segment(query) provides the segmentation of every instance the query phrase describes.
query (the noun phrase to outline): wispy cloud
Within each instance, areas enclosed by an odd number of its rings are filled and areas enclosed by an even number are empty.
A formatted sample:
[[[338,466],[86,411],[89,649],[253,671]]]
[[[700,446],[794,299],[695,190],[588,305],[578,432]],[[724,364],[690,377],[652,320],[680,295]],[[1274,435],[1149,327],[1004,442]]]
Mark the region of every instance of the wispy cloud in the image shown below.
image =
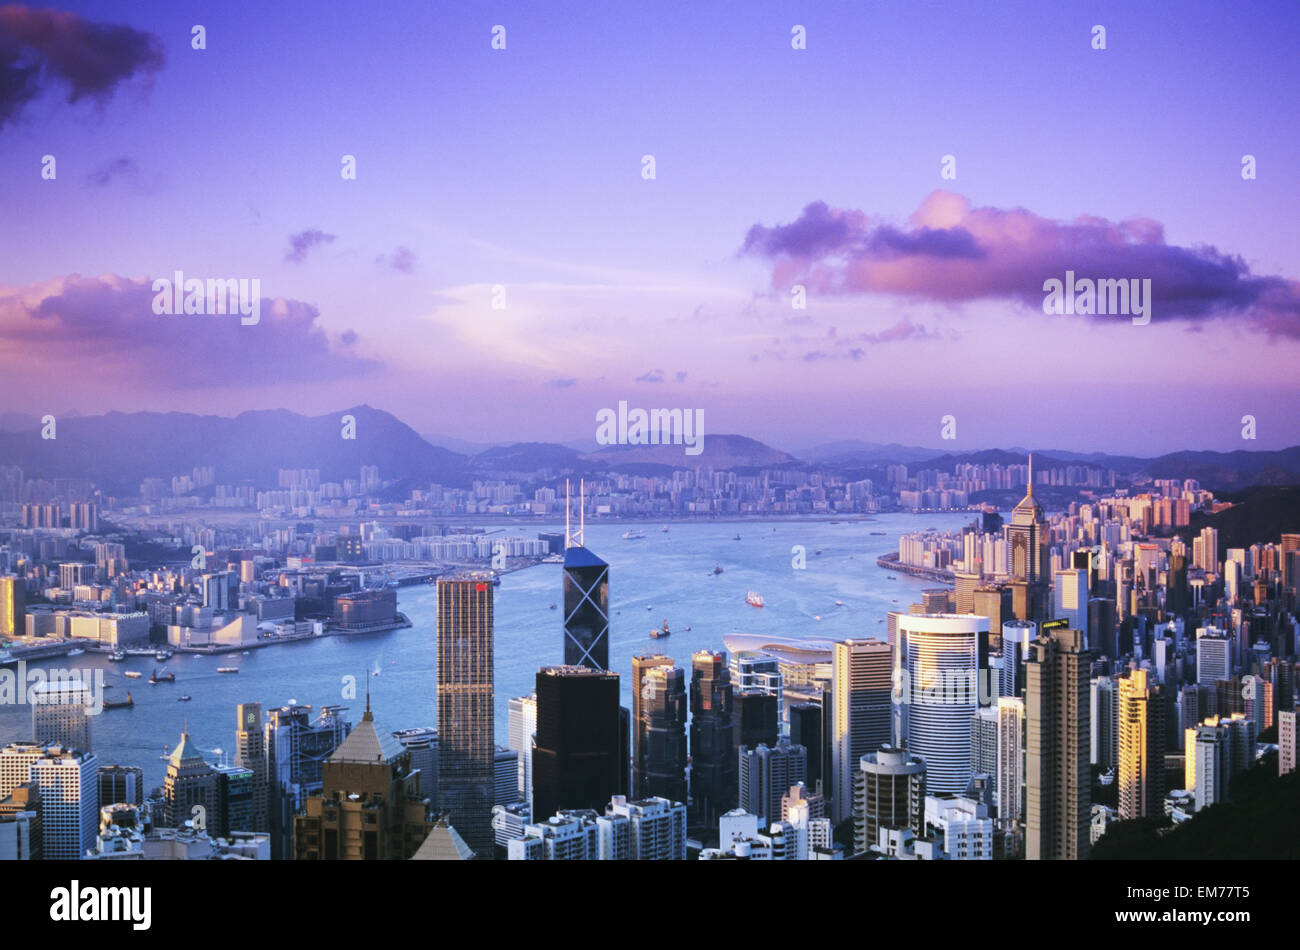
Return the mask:
[[[320,245],[334,242],[337,236],[327,233],[318,228],[310,228],[289,236],[290,247],[285,256],[285,260],[295,263],[302,263],[311,249]]]

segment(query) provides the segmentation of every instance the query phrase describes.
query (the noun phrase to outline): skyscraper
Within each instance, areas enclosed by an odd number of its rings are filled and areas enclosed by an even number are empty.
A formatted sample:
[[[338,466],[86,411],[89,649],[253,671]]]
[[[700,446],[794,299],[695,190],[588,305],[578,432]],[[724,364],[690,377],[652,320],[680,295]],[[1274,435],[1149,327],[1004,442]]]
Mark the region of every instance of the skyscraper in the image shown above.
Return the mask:
[[[803,745],[808,751],[808,776],[807,783],[810,788],[816,790],[821,787],[829,754],[824,729],[823,706],[815,702],[793,703],[790,708],[790,741],[794,744]]]
[[[644,681],[647,670],[662,666],[673,667],[673,658],[660,654],[633,656],[632,661],[632,687],[633,703],[631,724],[632,798],[644,797],[646,784],[645,773],[645,754],[643,722],[646,699],[644,691]]]
[[[196,828],[216,827],[218,803],[218,773],[208,764],[187,732],[183,732],[180,742],[170,754],[165,776],[163,825],[174,828],[182,827],[187,820],[194,822]]]
[[[32,732],[38,744],[52,743],[82,752],[93,752],[90,684],[83,680],[55,680],[41,683],[32,690]]]
[[[43,746],[29,743],[15,743],[0,749],[0,802],[9,797],[18,786],[34,783],[39,789],[43,860],[78,860],[94,845],[98,823],[98,761],[94,753],[84,753],[54,745]]]
[[[599,809],[611,799],[620,789],[619,674],[573,665],[543,667],[536,675],[537,716],[536,743],[533,752],[533,793],[534,815],[543,821],[560,810]]]
[[[1024,604],[1015,613],[1019,620],[1046,620],[1048,584],[1050,575],[1050,560],[1048,554],[1048,525],[1043,510],[1035,498],[1032,453],[1028,460],[1029,473],[1026,496],[1013,509],[1011,521],[1006,527],[1010,573],[1013,580],[1013,588],[1016,583],[1024,585]]]
[[[566,548],[563,569],[564,628],[564,661],[566,665],[580,665],[607,671],[609,663],[609,565],[585,547],[575,546]]]
[[[974,615],[944,615],[902,616],[899,621],[899,653],[906,676],[900,719],[907,750],[925,760],[929,791],[963,794],[971,778],[970,720],[979,704],[979,671],[987,665],[988,618]]]
[[[659,797],[684,804],[687,798],[686,771],[687,760],[686,725],[688,701],[683,669],[675,666],[654,666],[643,669],[640,692],[640,720],[634,725],[640,734],[641,765],[644,790],[637,798]]]
[[[237,706],[235,765],[249,769],[252,774],[251,786],[252,800],[252,826],[246,830],[257,832],[267,832],[270,826],[268,766],[264,738],[262,718],[262,708],[260,703],[244,703]]]
[[[25,582],[23,578],[11,575],[0,575],[0,638],[9,639],[26,636],[25,591]]]
[[[863,854],[879,843],[880,828],[909,829],[918,837],[924,834],[924,806],[926,794],[926,764],[907,750],[884,744],[876,752],[860,757],[858,774],[855,779],[854,820],[855,852]]]
[[[691,795],[696,822],[712,827],[720,815],[736,805],[737,783],[733,712],[733,692],[725,654],[718,651],[701,650],[692,655],[690,747],[692,761],[691,778]]]
[[[1055,630],[1034,640],[1026,668],[1026,755],[1025,770],[1026,858],[1030,860],[1079,860],[1088,857],[1091,787],[1089,756],[1089,653],[1083,649],[1083,632],[1072,630]]]
[[[532,752],[534,738],[537,727],[537,698],[534,692],[529,696],[512,698],[508,705],[508,714],[509,746],[519,752],[518,765],[518,788],[520,800],[531,803],[533,795]]]
[[[1148,682],[1148,672],[1142,669],[1132,669],[1119,680],[1117,706],[1119,741],[1117,782],[1119,819],[1124,820],[1161,815],[1163,807],[1166,717],[1161,688],[1158,684]]]
[[[833,821],[837,823],[852,815],[856,775],[862,756],[872,753],[892,741],[891,698],[893,681],[890,646],[878,638],[844,640],[834,644],[832,665],[831,714],[833,724],[830,731],[831,775],[828,783]]]
[[[440,577],[437,582],[437,692],[440,745],[439,803],[466,844],[481,856],[491,855],[494,843],[490,817],[494,794],[493,639],[493,584],[486,574],[468,574],[455,577]]]
[[[1114,680],[1109,677],[1095,677],[1090,684],[1090,763],[1104,770],[1116,770],[1118,766],[1119,739],[1116,690]]]
[[[780,733],[779,725],[780,717],[777,695],[757,689],[741,689],[733,691],[734,725],[734,755],[743,746],[755,747],[761,743],[775,746]]]
[[[806,782],[807,750],[783,740],[771,747],[763,743],[755,748],[741,747],[738,754],[738,806],[761,818],[760,825],[765,826],[781,820],[781,800],[793,784]]]

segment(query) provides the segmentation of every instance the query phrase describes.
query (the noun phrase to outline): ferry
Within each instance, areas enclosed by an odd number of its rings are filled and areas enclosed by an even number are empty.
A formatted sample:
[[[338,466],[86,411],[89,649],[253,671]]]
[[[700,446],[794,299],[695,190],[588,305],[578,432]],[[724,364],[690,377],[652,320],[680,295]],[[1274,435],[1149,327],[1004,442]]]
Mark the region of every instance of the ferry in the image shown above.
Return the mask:
[[[711,573],[716,576],[724,572],[722,568],[721,568],[719,564],[715,563],[715,567]]]
[[[752,606],[761,608],[765,606],[763,598],[759,592],[753,590],[749,590],[746,597],[746,602]]]
[[[836,606],[843,606],[843,602],[840,600],[836,600],[835,603]]]
[[[550,605],[550,609],[553,610],[557,609],[557,605],[553,603],[553,604]]]
[[[662,529],[663,534],[664,533],[668,533],[670,529],[669,525],[664,525]]]
[[[122,674],[126,677],[134,679],[141,678],[143,673],[136,671],[127,671]]]
[[[887,533],[883,531],[872,531],[868,534],[875,536],[885,536]]]
[[[116,702],[110,701],[104,701],[102,705],[105,710],[109,709],[126,708],[133,706],[134,702],[130,692],[127,692],[125,700]]]
[[[235,667],[218,667],[217,670],[218,673],[239,673],[239,668]]]
[[[173,656],[173,652],[169,650],[159,650],[154,653],[154,658],[159,662],[164,662]]]
[[[646,537],[645,533],[635,529],[630,529],[624,532],[621,536],[623,540],[631,540],[642,539]]]
[[[161,672],[155,669],[152,674],[148,682],[151,684],[175,682],[175,673]]]
[[[653,638],[659,638],[666,637],[671,635],[666,618],[665,618],[660,629],[651,628],[650,635]]]
[[[186,702],[191,701],[191,696],[187,694],[178,697],[178,702]]]
[[[120,650],[115,650],[109,653],[107,659],[113,662],[119,662],[127,660],[127,655],[124,651]]]
[[[79,656],[84,654],[86,650],[79,648],[74,648],[68,652],[65,656],[72,657]]]
[[[739,534],[735,534],[733,538],[734,541],[739,541],[741,540],[741,536]]]

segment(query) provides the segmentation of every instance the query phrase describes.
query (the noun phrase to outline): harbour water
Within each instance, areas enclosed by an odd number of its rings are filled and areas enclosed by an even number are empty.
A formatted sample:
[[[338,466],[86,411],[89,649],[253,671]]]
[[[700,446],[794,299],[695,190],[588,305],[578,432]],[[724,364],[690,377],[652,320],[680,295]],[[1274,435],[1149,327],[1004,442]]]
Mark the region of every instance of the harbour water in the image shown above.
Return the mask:
[[[611,668],[623,675],[623,704],[631,706],[630,659],[640,653],[665,653],[688,669],[692,651],[723,648],[722,637],[734,631],[834,639],[885,635],[885,612],[919,601],[919,591],[936,583],[879,568],[875,559],[897,549],[898,535],[930,527],[953,530],[975,518],[971,513],[914,514],[894,513],[866,521],[739,522],[706,524],[641,525],[646,537],[624,541],[625,524],[588,525],[586,546],[611,565]],[[376,721],[390,730],[436,725],[435,662],[436,592],[431,584],[399,589],[399,608],[412,620],[412,627],[378,634],[328,637],[216,657],[178,654],[164,664],[177,681],[150,685],[147,676],[159,663],[144,657],[111,664],[99,653],[29,665],[103,669],[108,701],[121,701],[129,690],[136,705],[96,715],[92,726],[95,751],[101,763],[142,766],[147,786],[162,784],[166,755],[187,726],[194,742],[215,762],[225,749],[233,760],[236,703],[260,701],[266,709],[288,704],[345,705],[353,723],[360,718],[369,684]],[[504,576],[495,596],[495,742],[506,745],[508,699],[531,692],[538,667],[563,660],[561,566],[546,563]],[[0,743],[30,738],[31,712],[27,705],[0,705]],[[748,590],[760,591],[766,606],[757,609],[745,602]],[[805,569],[792,567],[795,546],[803,546]],[[669,638],[652,639],[648,634],[667,620]],[[238,674],[217,673],[221,666],[238,666]],[[354,681],[355,699],[346,695],[348,676]],[[142,672],[142,679],[125,678],[126,671]]]

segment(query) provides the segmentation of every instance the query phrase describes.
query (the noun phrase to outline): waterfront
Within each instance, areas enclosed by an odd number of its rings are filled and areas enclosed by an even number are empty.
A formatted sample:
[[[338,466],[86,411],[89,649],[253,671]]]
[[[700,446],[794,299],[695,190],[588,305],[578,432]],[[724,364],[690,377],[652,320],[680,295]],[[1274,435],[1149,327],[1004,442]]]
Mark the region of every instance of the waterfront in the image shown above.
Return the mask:
[[[829,638],[884,636],[886,610],[905,609],[936,582],[878,568],[876,558],[897,549],[899,534],[932,526],[947,531],[971,521],[970,513],[877,515],[873,520],[745,522],[643,526],[644,539],[622,540],[625,524],[589,524],[586,545],[611,565],[611,667],[623,676],[623,704],[632,704],[628,679],[632,655],[662,651],[686,667],[693,650],[723,648],[722,636],[735,631]],[[74,659],[76,667],[104,669],[108,701],[121,701],[130,690],[135,707],[107,711],[93,721],[95,749],[102,763],[142,766],[148,786],[162,784],[166,750],[174,746],[187,721],[195,743],[213,759],[234,748],[235,704],[260,701],[268,709],[288,703],[346,705],[352,722],[360,718],[368,683],[377,721],[391,730],[437,724],[434,678],[436,594],[431,584],[399,589],[399,605],[412,627],[373,634],[326,637],[225,656],[177,655],[164,664],[177,682],[149,685],[146,680],[156,661],[142,657],[115,664],[92,652]],[[495,598],[495,723],[497,744],[506,744],[507,700],[530,691],[538,666],[562,662],[561,566],[542,564],[504,575]],[[30,735],[30,707],[0,705],[0,741],[7,742]],[[766,606],[757,609],[744,602],[747,590],[761,591]],[[792,568],[793,546],[803,545],[806,569]],[[648,632],[668,621],[672,636],[651,640]],[[355,678],[355,699],[346,695],[346,676]],[[218,666],[238,665],[239,674],[218,674]],[[56,659],[28,665],[54,667],[70,662]],[[141,679],[126,679],[126,671],[144,673]]]

